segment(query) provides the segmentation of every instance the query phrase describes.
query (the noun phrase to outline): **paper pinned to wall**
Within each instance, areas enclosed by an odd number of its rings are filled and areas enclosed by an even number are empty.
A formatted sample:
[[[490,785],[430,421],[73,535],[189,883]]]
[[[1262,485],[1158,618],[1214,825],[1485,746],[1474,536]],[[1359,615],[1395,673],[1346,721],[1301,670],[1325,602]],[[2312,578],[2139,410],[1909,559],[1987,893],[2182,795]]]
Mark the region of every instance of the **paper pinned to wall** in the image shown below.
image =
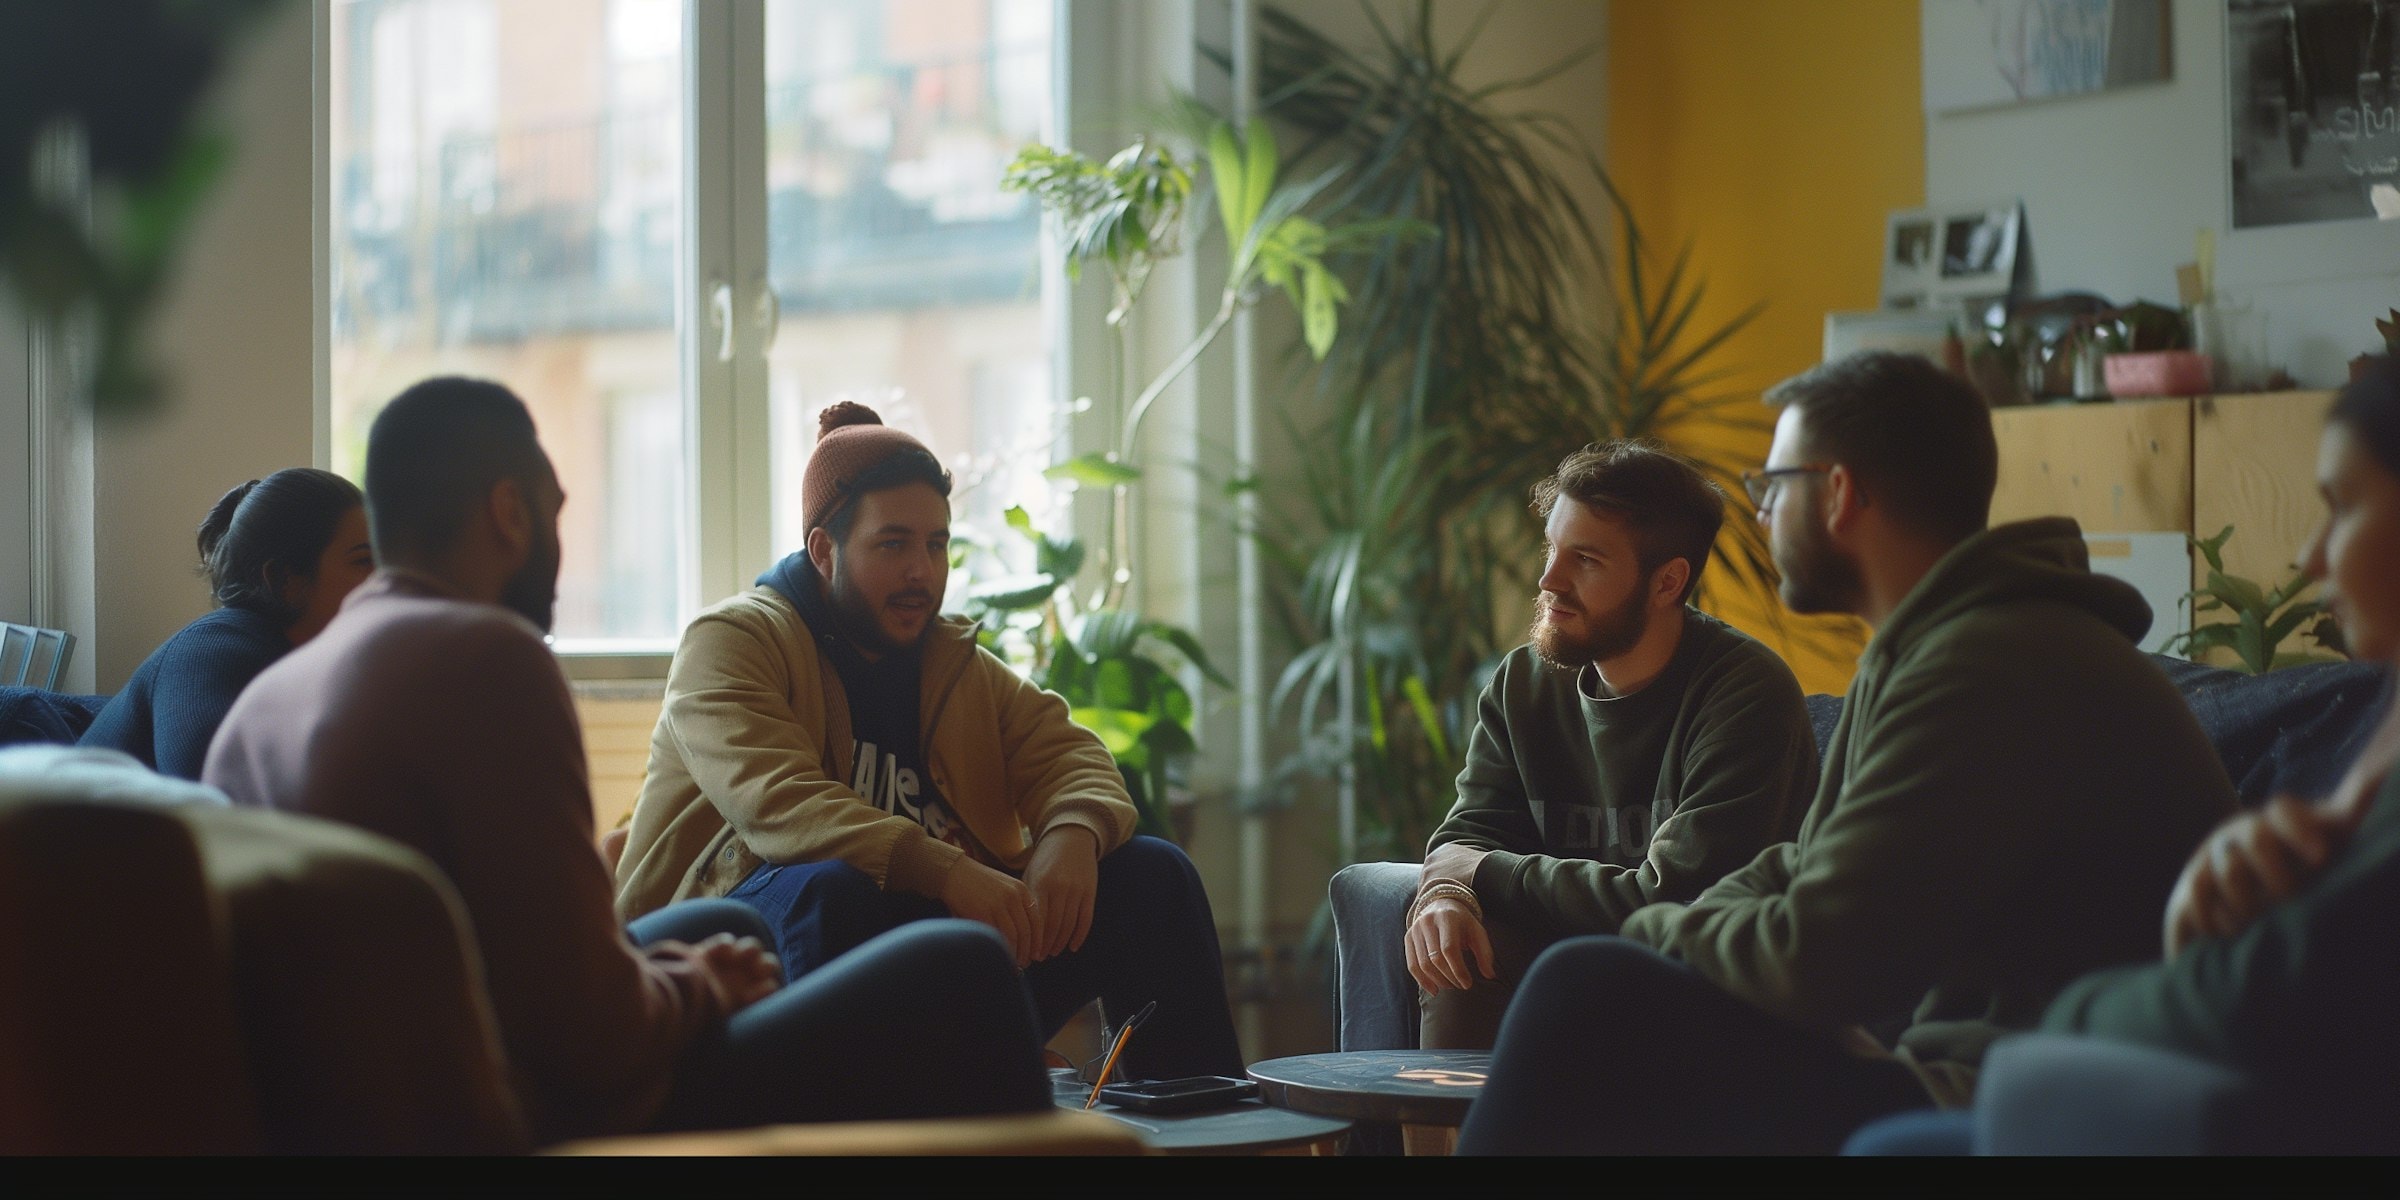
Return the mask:
[[[1923,51],[1923,106],[1927,113],[1949,113],[2087,93],[2167,79],[2171,74],[2170,18],[2166,0],[1924,0],[1920,14]]]
[[[2143,650],[2159,654],[2169,638],[2191,629],[2190,593],[2192,586],[2192,567],[2188,539],[2180,532],[2086,532],[2090,566],[2093,572],[2121,579],[2135,587],[2152,608],[2152,626],[2140,642]]]

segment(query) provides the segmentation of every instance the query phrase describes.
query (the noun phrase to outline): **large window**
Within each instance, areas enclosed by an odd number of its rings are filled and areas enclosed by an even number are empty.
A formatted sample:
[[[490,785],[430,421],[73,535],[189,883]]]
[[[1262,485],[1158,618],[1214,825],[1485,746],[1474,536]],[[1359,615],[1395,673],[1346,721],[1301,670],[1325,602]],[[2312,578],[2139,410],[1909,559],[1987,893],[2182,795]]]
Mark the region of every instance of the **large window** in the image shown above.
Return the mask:
[[[997,185],[1009,156],[1053,128],[1053,0],[792,0],[686,7],[684,0],[336,0],[330,34],[333,467],[357,478],[367,429],[380,405],[412,381],[448,372],[499,378],[527,398],[568,493],[556,634],[561,651],[666,651],[694,607],[735,591],[800,540],[797,487],[821,407],[849,397],[922,438],[953,467],[959,521],[991,529],[1012,503],[1042,510],[1055,501],[1042,476],[1062,428],[1052,399],[1055,338],[1043,313],[1037,210]]]

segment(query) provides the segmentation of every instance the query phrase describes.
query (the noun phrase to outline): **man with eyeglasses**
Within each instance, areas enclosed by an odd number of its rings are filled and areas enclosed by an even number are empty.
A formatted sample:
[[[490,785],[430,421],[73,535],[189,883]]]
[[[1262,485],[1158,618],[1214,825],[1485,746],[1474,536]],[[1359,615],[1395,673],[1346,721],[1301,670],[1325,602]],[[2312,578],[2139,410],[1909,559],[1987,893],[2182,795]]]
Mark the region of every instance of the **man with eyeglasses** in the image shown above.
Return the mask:
[[[1482,695],[1451,812],[1432,835],[1423,862],[1369,862],[1343,868],[1330,885],[1340,973],[1342,1049],[1489,1049],[1518,980],[1540,950],[1564,936],[1613,932],[1627,915],[1654,901],[1686,899],[1792,832],[1817,775],[1816,743],[1798,682],[1774,651],[1688,604],[1724,518],[1724,495],[1685,460],[1647,444],[1620,441],[1578,449],[1533,494],[1548,544],[1527,643],[1501,659]]]
[[[2190,849],[2235,806],[2233,787],[2186,701],[2138,645],[2152,614],[2132,586],[2091,572],[2080,528],[2064,517],[1986,527],[1999,464],[1987,407],[1964,381],[1918,356],[1871,352],[1824,364],[1769,391],[1780,411],[1765,467],[1748,479],[1794,612],[1855,614],[1874,628],[1827,749],[1823,779],[1795,841],[1776,845],[1688,902],[1651,904],[1626,918],[1618,937],[1575,938],[1552,947],[1528,972],[1458,1145],[1461,1153],[1831,1153],[1863,1121],[1902,1109],[1966,1101],[1984,1048],[2002,1033],[2031,1027],[2063,984],[2094,968],[2156,956],[2157,916]]]

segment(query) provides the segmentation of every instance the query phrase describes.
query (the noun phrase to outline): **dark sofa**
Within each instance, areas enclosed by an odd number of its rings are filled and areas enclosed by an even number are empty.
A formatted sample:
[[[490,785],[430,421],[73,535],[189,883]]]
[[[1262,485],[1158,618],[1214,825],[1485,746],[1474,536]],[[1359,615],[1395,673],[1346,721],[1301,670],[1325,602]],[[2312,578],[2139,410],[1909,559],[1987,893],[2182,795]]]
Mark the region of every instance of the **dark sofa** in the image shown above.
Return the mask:
[[[2154,654],[2152,658],[2181,690],[2210,739],[2245,805],[2257,804],[2281,791],[2310,797],[2326,792],[2339,780],[2373,728],[2391,691],[2387,672],[2380,664],[2354,661],[2320,662],[2255,676]],[[1825,751],[1842,708],[1843,697],[1817,693],[1806,698],[1821,755]]]

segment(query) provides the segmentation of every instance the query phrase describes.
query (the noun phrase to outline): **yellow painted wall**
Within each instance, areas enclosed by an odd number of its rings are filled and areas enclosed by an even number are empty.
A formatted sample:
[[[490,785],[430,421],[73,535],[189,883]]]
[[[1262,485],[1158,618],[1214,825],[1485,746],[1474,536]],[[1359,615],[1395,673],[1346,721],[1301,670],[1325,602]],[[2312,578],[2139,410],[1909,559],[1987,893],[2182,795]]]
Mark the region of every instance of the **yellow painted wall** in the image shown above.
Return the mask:
[[[1607,160],[1651,243],[1668,251],[1687,242],[1708,296],[1694,327],[1718,325],[1755,301],[1766,305],[1759,317],[1719,354],[1731,387],[1750,395],[1819,361],[1825,312],[1876,307],[1886,213],[1925,202],[1925,142],[1920,93],[1919,0],[1616,0],[1611,6]],[[1770,597],[1723,597],[1714,605],[1721,615],[1782,649],[1809,692],[1845,689],[1864,633],[1855,621],[1782,617],[1787,633],[1778,635],[1769,617],[1781,607]],[[1765,441],[1759,438],[1752,458],[1764,459]]]

